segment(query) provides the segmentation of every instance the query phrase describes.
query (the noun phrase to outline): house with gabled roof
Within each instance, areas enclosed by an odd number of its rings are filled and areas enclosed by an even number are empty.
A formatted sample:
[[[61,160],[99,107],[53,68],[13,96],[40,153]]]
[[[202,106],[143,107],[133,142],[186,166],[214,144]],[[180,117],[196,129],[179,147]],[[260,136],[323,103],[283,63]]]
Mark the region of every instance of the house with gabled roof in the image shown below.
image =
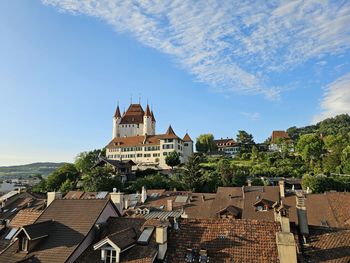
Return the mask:
[[[101,226],[106,223],[107,219],[112,216],[116,217],[121,215],[113,203],[108,199],[56,199],[51,202],[43,213],[36,219],[34,223],[27,225],[21,227],[12,239],[12,243],[0,254],[0,262],[33,262],[50,263],[73,262],[93,243],[95,237]]]

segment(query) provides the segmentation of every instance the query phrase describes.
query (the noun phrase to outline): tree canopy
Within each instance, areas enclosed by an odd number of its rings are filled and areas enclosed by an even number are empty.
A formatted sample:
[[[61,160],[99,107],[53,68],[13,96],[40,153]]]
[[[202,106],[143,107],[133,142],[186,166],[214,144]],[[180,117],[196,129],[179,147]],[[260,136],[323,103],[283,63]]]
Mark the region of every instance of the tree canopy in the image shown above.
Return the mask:
[[[214,138],[213,134],[200,134],[196,141],[196,150],[201,153],[207,153],[216,150],[216,145],[214,142]]]

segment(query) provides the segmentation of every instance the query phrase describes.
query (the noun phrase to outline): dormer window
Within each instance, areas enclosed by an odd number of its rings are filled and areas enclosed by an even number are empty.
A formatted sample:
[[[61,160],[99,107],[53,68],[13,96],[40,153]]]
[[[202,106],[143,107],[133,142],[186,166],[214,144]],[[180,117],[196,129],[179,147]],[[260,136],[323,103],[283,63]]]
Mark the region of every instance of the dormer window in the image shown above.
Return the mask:
[[[117,254],[116,250],[111,247],[107,247],[101,250],[101,261],[105,263],[113,263],[117,262]]]
[[[23,237],[20,242],[20,251],[28,252],[26,251],[28,251],[28,239],[27,237]]]

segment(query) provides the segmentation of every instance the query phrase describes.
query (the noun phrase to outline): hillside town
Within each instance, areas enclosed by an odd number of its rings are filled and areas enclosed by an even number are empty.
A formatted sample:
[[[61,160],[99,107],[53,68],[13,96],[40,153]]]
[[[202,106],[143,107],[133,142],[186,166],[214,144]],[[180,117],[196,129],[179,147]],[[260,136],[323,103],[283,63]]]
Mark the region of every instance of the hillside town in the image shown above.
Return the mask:
[[[147,104],[145,111],[140,104],[132,104],[122,115],[118,105],[113,117],[112,140],[106,143],[105,152],[97,151],[90,167],[80,168],[82,175],[71,167],[60,168],[43,181],[45,187],[36,192],[34,187],[20,187],[1,196],[0,262],[40,262],[44,263],[79,262],[128,262],[132,263],[171,262],[198,262],[202,263],[217,262],[278,262],[283,263],[306,262],[350,262],[350,195],[349,191],[333,189],[321,192],[304,182],[306,177],[293,177],[288,175],[277,177],[265,176],[241,175],[236,171],[228,171],[223,164],[251,151],[251,155],[262,152],[294,155],[297,148],[286,131],[273,131],[269,142],[258,144],[239,142],[231,138],[212,140],[213,149],[200,153],[200,142],[197,138],[196,153],[189,132],[179,137],[171,126],[164,133],[156,134],[156,118]],[[199,171],[193,168],[196,158],[203,158],[203,154],[212,161],[220,164],[219,174],[211,175],[224,180],[209,192],[206,184],[199,186],[195,180]],[[159,185],[160,181],[182,176],[181,171],[188,176],[189,188],[182,185]],[[64,180],[61,185],[56,185],[54,190],[49,186],[56,180]],[[76,180],[60,179],[76,172]],[[225,178],[232,172],[231,182],[225,183]],[[88,176],[91,171],[98,171],[91,180]],[[100,180],[106,180],[104,184],[96,184]],[[155,180],[153,186],[147,178]],[[90,180],[97,186],[93,189]],[[60,174],[59,169],[67,169]]]

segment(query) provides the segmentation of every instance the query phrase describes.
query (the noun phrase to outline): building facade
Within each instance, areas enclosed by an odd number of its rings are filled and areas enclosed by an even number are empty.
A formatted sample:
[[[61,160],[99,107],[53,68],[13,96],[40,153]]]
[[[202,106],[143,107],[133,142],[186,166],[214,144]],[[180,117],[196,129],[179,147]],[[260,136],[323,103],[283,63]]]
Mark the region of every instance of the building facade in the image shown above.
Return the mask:
[[[113,132],[112,141],[106,146],[106,155],[108,159],[115,160],[131,160],[141,169],[148,168],[156,168],[165,169],[169,168],[166,164],[165,159],[168,154],[173,151],[175,151],[179,153],[181,163],[186,162],[193,153],[193,141],[187,133],[183,138],[177,136],[170,125],[165,134],[156,134],[156,122],[153,113],[147,104],[145,112],[140,104],[131,104],[126,112],[121,115],[118,105],[113,120]]]

